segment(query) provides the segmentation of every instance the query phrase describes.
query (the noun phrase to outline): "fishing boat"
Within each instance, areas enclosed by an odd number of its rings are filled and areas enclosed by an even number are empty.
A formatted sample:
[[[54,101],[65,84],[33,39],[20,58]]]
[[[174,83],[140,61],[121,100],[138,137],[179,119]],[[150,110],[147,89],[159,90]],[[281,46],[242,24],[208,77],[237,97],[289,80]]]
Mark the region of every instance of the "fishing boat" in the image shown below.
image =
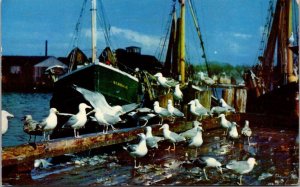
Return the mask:
[[[91,17],[92,55],[91,62],[87,61],[87,59],[77,47],[70,53],[69,58],[71,60],[68,73],[62,76],[54,83],[53,96],[50,103],[50,107],[54,107],[63,112],[74,113],[79,103],[83,101],[83,98],[71,87],[75,85],[94,91],[101,92],[110,104],[120,104],[136,103],[140,102],[142,93],[140,93],[140,87],[141,85],[140,80],[131,73],[122,70],[113,64],[115,61],[107,58],[103,59],[102,57],[104,53],[109,57],[113,58],[110,48],[106,48],[100,56],[100,58],[97,58],[97,49],[96,42],[97,38],[96,33],[96,11],[97,9],[96,0],[91,0]],[[84,62],[80,65],[73,63],[77,60]]]
[[[247,111],[250,112],[293,116],[299,116],[299,110],[298,106],[299,98],[299,79],[298,75],[299,61],[299,35],[298,31],[299,14],[296,1],[288,0],[278,0],[275,7],[275,11],[273,11],[273,2],[270,1],[269,15],[267,19],[267,24],[265,25],[265,29],[260,48],[263,49],[260,56],[258,56],[258,63],[250,70],[246,73],[245,78],[249,90],[248,92]]]

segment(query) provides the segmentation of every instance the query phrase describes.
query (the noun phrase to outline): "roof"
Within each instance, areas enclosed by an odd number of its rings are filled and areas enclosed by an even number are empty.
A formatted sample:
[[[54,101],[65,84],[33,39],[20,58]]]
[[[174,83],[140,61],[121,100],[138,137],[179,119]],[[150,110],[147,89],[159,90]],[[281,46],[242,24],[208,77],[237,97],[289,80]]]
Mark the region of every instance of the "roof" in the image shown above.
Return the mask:
[[[47,67],[55,65],[59,65],[64,67],[68,67],[67,66],[56,58],[54,57],[48,57],[50,58],[46,59],[43,61],[39,63],[34,65],[34,67]]]

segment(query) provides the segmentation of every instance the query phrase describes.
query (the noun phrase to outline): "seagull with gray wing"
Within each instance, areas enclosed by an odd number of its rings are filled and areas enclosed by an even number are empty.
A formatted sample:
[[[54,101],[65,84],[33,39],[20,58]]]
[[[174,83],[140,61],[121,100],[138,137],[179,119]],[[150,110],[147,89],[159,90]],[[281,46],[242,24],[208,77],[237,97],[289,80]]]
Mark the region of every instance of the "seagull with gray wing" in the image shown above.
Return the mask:
[[[171,150],[175,151],[175,143],[187,140],[182,136],[181,136],[178,134],[169,130],[169,125],[167,124],[165,124],[161,127],[159,128],[164,130],[163,131],[164,138],[174,144],[172,145],[174,146],[172,150],[171,148]],[[169,148],[166,150],[170,150],[170,145]]]
[[[79,106],[79,111],[78,113],[71,116],[68,120],[62,127],[63,128],[73,128],[74,130],[74,137],[76,138],[80,138],[79,133],[80,132],[76,132],[78,129],[83,128],[87,121],[87,116],[86,109],[91,107],[84,103],[80,103]]]
[[[50,133],[49,132],[53,130],[54,130],[54,129],[57,125],[57,116],[58,112],[56,108],[50,108],[49,114],[48,117],[44,118],[38,125],[38,129],[42,130],[44,134],[44,142],[46,139],[46,132]],[[48,142],[50,139],[50,135],[48,134]]]

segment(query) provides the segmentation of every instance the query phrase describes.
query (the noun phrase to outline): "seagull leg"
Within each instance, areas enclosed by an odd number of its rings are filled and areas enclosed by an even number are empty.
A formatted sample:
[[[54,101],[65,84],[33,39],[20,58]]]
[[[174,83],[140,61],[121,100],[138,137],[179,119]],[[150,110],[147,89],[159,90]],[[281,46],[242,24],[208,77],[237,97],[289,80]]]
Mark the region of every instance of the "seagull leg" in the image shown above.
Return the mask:
[[[195,157],[197,157],[197,148],[196,146]]]
[[[250,137],[248,135],[248,143],[250,147]]]
[[[36,134],[34,138],[34,144],[36,141]]]
[[[76,138],[77,137],[75,127],[73,130],[74,134],[74,138]]]
[[[134,168],[136,169],[140,167],[136,166],[136,158],[134,158]]]
[[[116,129],[111,123],[111,127],[114,132]]]
[[[147,118],[146,121],[141,127],[147,126],[146,125],[148,122]]]
[[[240,182],[236,183],[239,185],[242,185],[242,176],[241,174],[239,180],[240,178]]]
[[[209,180],[207,176],[205,168],[203,168],[203,170],[206,180]]]
[[[166,149],[164,149],[170,151],[170,147],[172,146],[170,146]]]
[[[30,137],[28,141],[28,143],[29,143],[31,139],[31,134]]]
[[[175,143],[173,143],[173,149],[170,150],[175,151]]]
[[[44,138],[43,141],[46,141],[46,132],[44,130],[43,134]]]

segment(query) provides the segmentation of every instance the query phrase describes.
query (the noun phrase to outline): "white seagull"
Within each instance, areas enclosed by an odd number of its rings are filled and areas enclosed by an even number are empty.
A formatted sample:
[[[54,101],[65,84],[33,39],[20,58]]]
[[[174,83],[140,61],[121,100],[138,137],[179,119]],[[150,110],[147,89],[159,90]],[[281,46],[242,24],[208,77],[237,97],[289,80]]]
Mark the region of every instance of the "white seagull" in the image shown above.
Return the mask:
[[[186,139],[182,136],[181,136],[178,134],[169,130],[169,126],[168,124],[164,124],[160,129],[163,129],[163,132],[164,138],[174,144],[172,145],[174,146],[172,150],[176,151],[175,150],[175,143],[178,142],[185,141]],[[169,148],[166,150],[170,150],[170,145]]]
[[[88,90],[84,88],[78,87],[80,86],[73,85],[73,88],[83,95],[83,97],[90,103],[93,108],[97,108],[100,109],[103,113],[107,113],[111,115],[121,115],[125,113],[129,112],[135,109],[139,106],[139,104],[133,103],[125,105],[119,106],[120,105],[113,106],[109,105],[104,96],[99,92],[95,92]]]
[[[186,131],[182,133],[179,134],[187,139],[190,139],[195,136],[197,132],[197,128],[199,127],[203,128],[201,126],[202,124],[201,123],[197,121],[193,121],[193,128]],[[203,132],[203,129],[202,130]]]
[[[173,106],[172,102],[173,101],[169,99],[168,102],[167,109],[170,113],[172,116],[176,118],[177,117],[184,117],[184,114],[178,109]]]
[[[237,126],[238,126],[236,122],[232,122],[230,128],[229,126],[229,131],[228,135],[230,139],[235,140],[233,139],[238,139],[239,135],[237,130]],[[233,143],[234,145],[234,140]]]
[[[227,110],[231,112],[235,112],[235,108],[234,108],[226,103],[222,97],[220,100],[220,104],[222,108],[223,107],[227,109]]]
[[[145,156],[148,152],[148,149],[146,145],[146,137],[144,133],[141,133],[137,135],[141,138],[139,143],[138,144],[134,144],[128,145],[124,147],[123,148],[128,151],[131,156],[134,157],[134,168],[139,168],[136,165],[136,157],[141,157]]]
[[[123,121],[122,120],[118,115],[112,115],[105,113],[104,113],[99,109],[97,108],[93,110],[95,113],[95,115],[94,116],[99,125],[104,125],[106,128],[105,132],[103,128],[103,132],[104,134],[108,132],[108,126],[111,126],[113,131],[115,130],[114,126],[112,126],[118,123]]]
[[[154,112],[160,116],[161,118],[160,124],[162,124],[164,119],[164,117],[170,117],[171,115],[171,113],[165,108],[163,108],[159,106],[159,102],[157,101],[155,101],[154,104]]]
[[[242,130],[241,133],[243,135],[246,137],[247,137],[248,141],[249,146],[250,144],[250,136],[252,135],[252,131],[249,126],[249,121],[247,120],[245,120],[245,125]]]
[[[216,107],[212,107],[210,111],[210,115],[213,116],[215,113],[216,115],[225,114],[228,110],[229,109],[219,106],[214,106]]]
[[[69,119],[62,127],[63,128],[73,128],[74,130],[74,136],[75,138],[79,138],[79,132],[76,132],[76,130],[81,128],[85,125],[87,121],[87,117],[86,110],[87,108],[91,108],[91,107],[84,103],[80,103],[78,109],[79,107],[79,112],[76,114],[72,115]]]
[[[214,167],[218,169],[223,176],[222,169],[222,164],[214,158],[212,157],[200,157],[200,158],[193,161],[193,163],[194,165],[199,167],[202,168],[205,176],[206,180],[209,180],[206,173],[206,168],[210,167]]]
[[[226,166],[226,168],[232,170],[236,173],[240,174],[240,182],[237,183],[240,185],[242,185],[242,175],[251,172],[253,169],[255,164],[257,164],[256,159],[251,157],[246,161],[239,161],[233,160],[229,162]]]
[[[188,146],[191,147],[195,147],[196,149],[196,153],[195,153],[197,156],[197,148],[201,146],[203,144],[202,131],[203,131],[202,127],[197,127],[197,131],[195,136],[191,138],[188,142]]]
[[[227,135],[228,129],[231,127],[232,123],[226,119],[224,114],[221,114],[217,117],[222,119],[220,121],[220,126],[226,129],[226,134],[225,132],[224,130],[224,135]]]
[[[212,78],[208,77],[205,77],[203,72],[200,72],[198,73],[200,77],[200,81],[201,81],[205,84],[209,86],[215,84],[215,82]]]
[[[42,120],[43,121],[39,123],[38,128],[39,129],[41,129],[44,133],[44,140],[46,140],[46,132],[49,132],[53,130],[57,125],[57,116],[58,112],[56,108],[50,108],[49,114],[48,117],[47,117]],[[50,136],[48,133],[48,140],[50,140]]]
[[[149,126],[147,126],[146,129],[146,143],[149,148],[154,148],[158,149],[158,142],[164,139],[163,137],[153,136],[152,133],[152,128]]]
[[[2,110],[1,115],[1,121],[2,121],[1,125],[1,129],[2,135],[7,132],[8,128],[8,118],[12,117],[10,118],[14,117],[14,115],[4,110]]]
[[[170,87],[173,87],[179,83],[173,79],[169,78],[163,77],[162,73],[159,72],[157,73],[153,76],[157,78],[157,82],[159,86],[160,85],[165,88],[168,88],[168,94],[170,90],[169,91]]]
[[[200,120],[201,120],[203,115],[209,115],[208,113],[209,111],[205,108],[204,107],[202,108],[199,107],[199,108],[196,107],[196,103],[195,100],[192,100],[187,104],[190,105],[190,111],[193,115],[197,116],[196,121],[200,115]]]
[[[179,86],[181,85],[177,84],[175,87],[174,94],[173,92],[174,100],[179,101],[180,104],[180,101],[184,100],[183,99],[183,95],[182,91],[181,91]]]

